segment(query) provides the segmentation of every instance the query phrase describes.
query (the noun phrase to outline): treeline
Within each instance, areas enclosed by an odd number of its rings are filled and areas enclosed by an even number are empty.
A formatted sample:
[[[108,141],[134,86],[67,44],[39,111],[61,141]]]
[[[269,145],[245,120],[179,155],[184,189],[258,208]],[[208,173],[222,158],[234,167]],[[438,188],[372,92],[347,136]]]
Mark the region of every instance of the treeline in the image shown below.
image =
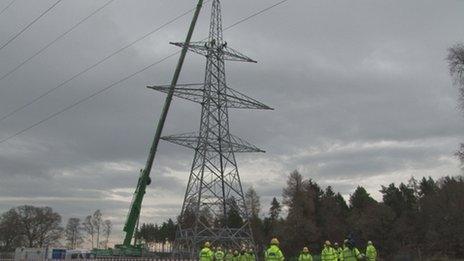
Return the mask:
[[[172,219],[168,219],[168,221],[164,222],[160,225],[155,224],[151,223],[145,224],[147,223],[143,223],[137,231],[135,236],[137,241],[143,241],[144,243],[151,244],[156,243],[161,244],[162,248],[162,252],[168,251],[164,246],[168,243],[173,242],[175,238],[176,228],[176,223]]]
[[[25,247],[36,248],[45,247],[51,245],[59,246],[63,245],[69,248],[80,248],[86,239],[92,247],[107,247],[112,228],[111,220],[104,220],[101,211],[98,210],[84,218],[82,222],[80,218],[73,217],[69,218],[65,226],[61,226],[62,220],[62,216],[49,207],[39,207],[24,205],[12,209],[0,215],[0,252],[9,252],[13,251],[18,247]]]
[[[408,183],[392,184],[380,187],[383,201],[377,202],[363,187],[358,186],[346,202],[342,194],[334,192],[331,186],[323,188],[313,180],[304,178],[299,172],[295,171],[288,176],[287,184],[282,193],[282,202],[273,197],[271,205],[267,211],[261,211],[260,197],[252,187],[246,192],[245,199],[256,246],[260,252],[266,247],[273,236],[279,238],[283,252],[289,257],[297,255],[305,245],[314,253],[319,253],[325,240],[341,243],[348,236],[354,239],[356,246],[363,251],[368,240],[373,241],[381,256],[390,260],[394,257],[402,256],[416,259],[434,256],[447,256],[451,258],[464,258],[464,177],[446,177],[436,180],[429,177],[418,180],[411,178]],[[138,233],[140,239],[148,243],[159,242],[157,243],[173,242],[175,235],[175,223],[170,220],[160,226],[151,224],[143,224]],[[243,221],[234,216],[234,223],[241,225]]]
[[[402,183],[398,185],[393,183],[385,186],[381,186],[382,202],[375,201],[362,186],[357,187],[346,202],[339,193],[335,193],[330,186],[324,189],[311,179],[304,179],[300,173],[294,171],[288,176],[287,184],[282,193],[282,203],[286,208],[286,217],[280,217],[281,212],[279,202],[274,198],[272,205],[267,216],[262,219],[251,210],[251,223],[256,242],[263,245],[273,236],[280,237],[283,250],[290,255],[294,255],[305,245],[314,251],[319,252],[323,241],[341,242],[348,236],[354,238],[357,247],[363,249],[369,240],[373,241],[382,256],[390,258],[394,255],[411,255],[417,258],[433,255],[447,256],[453,258],[464,257],[464,177],[444,177],[437,181],[429,177],[418,180],[411,178],[407,184]],[[247,197],[252,194],[249,190]]]

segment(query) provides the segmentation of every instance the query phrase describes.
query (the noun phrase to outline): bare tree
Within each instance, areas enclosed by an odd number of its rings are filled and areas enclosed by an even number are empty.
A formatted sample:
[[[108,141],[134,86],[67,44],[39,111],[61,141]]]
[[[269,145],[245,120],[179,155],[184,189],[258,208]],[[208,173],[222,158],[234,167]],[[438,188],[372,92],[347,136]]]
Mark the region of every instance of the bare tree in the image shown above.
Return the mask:
[[[460,97],[459,95],[460,106],[464,113],[464,43],[459,43],[448,49],[448,55],[447,57],[449,68],[450,73],[459,89]],[[464,170],[464,143],[462,143],[459,150],[456,153],[461,162],[461,166],[462,166]]]
[[[245,203],[250,217],[258,217],[260,212],[260,199],[256,191],[253,187],[250,187],[247,191],[245,195]]]
[[[96,210],[92,216],[92,222],[94,230],[96,237],[96,247],[99,248],[100,246],[100,236],[102,225],[102,214],[100,210]]]
[[[464,92],[464,44],[460,43],[459,43],[448,49],[448,54],[447,59],[449,67],[450,74],[451,74],[455,82],[460,88],[461,95],[461,99],[463,98]]]
[[[81,244],[83,240],[82,233],[81,234],[82,229],[79,218],[69,218],[66,226],[65,233],[65,238],[69,245],[69,247],[73,249],[77,247]]]
[[[84,230],[89,237],[88,241],[89,240],[91,243],[93,249],[94,247],[94,243],[95,229],[92,221],[92,217],[93,216],[89,215],[84,219],[84,221],[82,224]]]
[[[105,220],[103,223],[103,233],[105,237],[105,248],[108,248],[109,237],[110,237],[112,229],[112,224],[110,220]]]
[[[25,205],[23,206],[17,207],[15,211],[17,212],[19,225],[21,229],[19,232],[24,236],[28,247],[42,247],[57,242],[61,237],[63,230],[60,225],[61,221],[61,216],[49,207],[37,207]]]
[[[261,228],[263,227],[262,221],[259,217],[260,211],[261,209],[260,198],[256,191],[254,187],[250,187],[245,194],[245,203],[249,216],[249,221],[255,243],[260,246],[264,244],[264,235]]]
[[[464,173],[464,143],[461,143],[460,146],[459,150],[454,154],[459,158],[461,163],[461,167]]]
[[[0,216],[0,252],[7,252],[14,251],[14,249],[23,245],[24,245],[24,238],[19,231],[21,231],[21,227],[19,223],[19,215],[15,209],[11,209]]]

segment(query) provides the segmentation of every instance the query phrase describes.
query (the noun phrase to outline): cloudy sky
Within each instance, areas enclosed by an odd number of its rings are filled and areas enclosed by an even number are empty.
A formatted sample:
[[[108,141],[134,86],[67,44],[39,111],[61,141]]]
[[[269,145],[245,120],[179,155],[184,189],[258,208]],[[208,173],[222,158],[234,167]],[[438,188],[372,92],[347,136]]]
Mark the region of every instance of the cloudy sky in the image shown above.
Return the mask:
[[[288,173],[295,169],[325,186],[331,185],[346,196],[358,185],[363,185],[378,200],[380,184],[407,181],[410,177],[459,175],[459,163],[452,155],[460,141],[464,140],[464,122],[457,108],[457,89],[452,86],[445,59],[448,47],[464,39],[464,0],[373,1],[369,0],[291,0],[225,32],[228,45],[258,60],[258,64],[227,63],[227,79],[230,86],[273,107],[274,111],[230,111],[231,132],[264,149],[268,153],[238,155],[239,169],[245,187],[255,186],[266,210],[271,197],[280,197]],[[176,56],[153,67],[64,113],[0,144],[0,212],[21,204],[53,207],[66,219],[71,216],[84,217],[99,208],[115,225],[115,243],[122,237],[121,229],[139,173],[144,165],[165,95],[148,90],[145,85],[169,83],[176,61]],[[178,0],[115,0],[97,14],[0,82],[0,116],[7,114],[143,35],[193,7],[196,1]],[[189,14],[69,82],[31,106],[0,122],[0,139],[4,139],[79,100],[176,51],[168,42],[183,40],[191,16]],[[162,142],[152,173],[153,184],[146,194],[141,218],[143,222],[160,222],[179,213],[193,153],[187,149]],[[102,0],[64,0],[21,35],[0,51],[0,78],[107,1]],[[0,42],[1,46],[56,1],[54,0],[17,0],[0,15]],[[199,105],[176,99],[169,114],[164,135],[196,131],[199,126]],[[223,0],[223,21],[226,26],[277,2],[273,0]],[[187,58],[180,82],[202,82],[205,59],[190,53]],[[202,11],[194,38],[198,40],[207,36],[210,7],[208,3]],[[0,11],[9,4],[11,0],[0,0]]]

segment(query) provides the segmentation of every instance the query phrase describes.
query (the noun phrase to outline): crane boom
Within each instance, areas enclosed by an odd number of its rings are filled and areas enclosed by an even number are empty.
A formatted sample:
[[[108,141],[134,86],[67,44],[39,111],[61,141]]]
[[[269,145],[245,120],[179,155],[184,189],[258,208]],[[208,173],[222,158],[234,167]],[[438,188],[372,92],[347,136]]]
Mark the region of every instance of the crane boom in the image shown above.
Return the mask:
[[[141,207],[146,188],[151,183],[150,174],[157,149],[164,125],[170,106],[176,84],[178,80],[191,38],[204,0],[198,0],[198,2],[185,41],[186,45],[182,49],[172,80],[169,90],[166,97],[164,105],[156,130],[155,134],[145,167],[141,172],[138,181],[136,189],[134,193],[128,216],[123,230],[126,234],[124,239],[123,246],[130,247],[134,234],[137,221],[139,219]]]

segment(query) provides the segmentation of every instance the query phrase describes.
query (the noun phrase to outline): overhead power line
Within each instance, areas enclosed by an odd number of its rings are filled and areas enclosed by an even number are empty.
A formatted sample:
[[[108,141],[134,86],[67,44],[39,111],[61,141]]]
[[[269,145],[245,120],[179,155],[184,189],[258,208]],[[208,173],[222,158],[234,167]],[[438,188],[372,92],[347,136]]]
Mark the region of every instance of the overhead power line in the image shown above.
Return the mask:
[[[0,139],[0,144],[4,143],[26,132],[31,129],[40,125],[50,120],[79,105],[95,97],[124,82],[130,79],[154,66],[159,64],[180,53],[180,51],[176,51],[155,62],[144,67],[109,85],[85,97],[80,99],[56,112],[51,114],[43,119],[25,128],[20,130],[13,134],[1,140]],[[225,27],[224,31],[228,30],[250,19],[271,9],[290,0],[283,0],[275,4],[259,11],[248,16],[236,22],[229,26]]]
[[[7,4],[5,8],[4,8],[0,11],[0,15],[2,15],[15,1],[16,0],[12,0],[9,4]]]
[[[35,23],[44,16],[63,0],[58,0],[51,6],[43,12],[37,17],[33,20],[25,27],[11,38],[1,46],[0,45],[0,50],[2,50],[4,48],[18,37],[28,29]]]
[[[39,55],[65,36],[71,32],[83,23],[93,16],[99,12],[114,1],[115,0],[110,0],[105,3],[105,4],[98,8],[67,30],[61,34],[56,38],[43,47],[31,56],[30,57],[26,59],[14,68],[2,76],[0,77],[0,81],[4,79],[13,73],[27,63]]]
[[[74,107],[78,106],[80,104],[93,98],[98,95],[123,82],[135,76],[164,61],[174,56],[180,52],[177,52],[170,55],[135,72],[109,85],[71,104],[56,112],[37,122],[27,127],[4,139],[0,140],[0,144],[1,144],[27,131],[47,121],[52,119]]]
[[[0,116],[0,122],[10,117],[20,111],[28,107],[37,102],[48,95],[64,86],[75,79],[95,68],[109,59],[148,37],[157,32],[188,14],[196,9],[193,8],[172,19],[165,23],[159,26],[153,30],[145,34],[120,48],[108,55],[99,60],[95,63],[87,67],[81,71],[75,74],[71,77],[52,88],[48,90],[13,110],[5,114]]]
[[[230,25],[224,28],[224,31],[229,29],[252,18],[266,12],[271,9],[288,1],[290,0],[283,0],[279,2],[278,2],[263,9],[257,12],[252,14],[252,15],[245,17]]]

